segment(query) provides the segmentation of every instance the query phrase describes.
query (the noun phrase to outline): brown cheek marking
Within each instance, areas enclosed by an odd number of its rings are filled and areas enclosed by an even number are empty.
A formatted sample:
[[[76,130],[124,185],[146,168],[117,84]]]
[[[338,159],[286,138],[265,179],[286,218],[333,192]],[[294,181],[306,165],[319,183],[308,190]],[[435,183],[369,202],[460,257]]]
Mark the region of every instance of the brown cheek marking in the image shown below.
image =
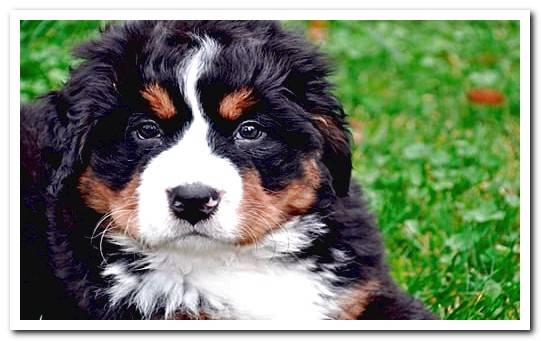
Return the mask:
[[[177,114],[175,107],[169,95],[166,90],[162,88],[158,84],[154,84],[148,85],[141,93],[142,97],[147,100],[151,108],[158,117],[162,119],[169,119]]]
[[[294,216],[301,215],[307,211],[312,206],[316,199],[316,193],[320,183],[320,174],[316,159],[311,159],[303,162],[304,170],[304,175],[301,179],[297,179],[293,181],[283,189],[277,192],[270,192],[265,190],[262,186],[259,174],[255,171],[250,171],[246,172],[242,175],[243,181],[243,198],[241,202],[239,213],[241,218],[240,237],[239,244],[243,245],[253,243],[272,230],[277,228]]]
[[[113,231],[126,234],[136,238],[138,234],[137,210],[138,208],[136,190],[139,184],[139,174],[135,175],[122,190],[118,191],[113,190],[96,177],[91,169],[88,167],[79,179],[78,189],[85,204],[99,213],[105,214],[111,213],[110,223]],[[107,221],[102,224],[107,227]]]
[[[219,114],[224,118],[228,120],[234,120],[238,118],[248,109],[256,103],[256,101],[252,95],[252,90],[246,88],[242,88],[225,96],[221,101],[219,107]]]
[[[353,285],[339,300],[339,307],[340,311],[336,319],[345,320],[355,320],[365,311],[370,299],[379,288],[378,282],[374,281],[369,281]]]

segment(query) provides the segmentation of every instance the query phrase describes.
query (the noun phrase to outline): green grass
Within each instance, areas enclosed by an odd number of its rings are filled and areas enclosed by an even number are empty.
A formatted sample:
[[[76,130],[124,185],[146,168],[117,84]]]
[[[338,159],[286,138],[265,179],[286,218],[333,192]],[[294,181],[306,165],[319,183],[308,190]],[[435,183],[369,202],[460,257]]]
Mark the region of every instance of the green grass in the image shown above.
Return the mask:
[[[316,30],[325,37],[320,44],[336,65],[336,92],[349,114],[354,138],[354,178],[362,184],[382,230],[393,275],[405,289],[428,304],[434,312],[446,319],[519,319],[519,313],[519,57],[519,22],[499,21],[370,21],[360,22],[336,21],[324,24]],[[22,22],[21,30],[21,99],[27,100],[50,89],[58,88],[66,78],[69,65],[74,65],[68,53],[74,43],[96,34],[100,22],[65,22]],[[476,105],[468,101],[467,92],[479,87],[495,89],[505,95],[505,102],[497,106]],[[288,26],[302,30],[315,26],[305,22],[287,22]]]

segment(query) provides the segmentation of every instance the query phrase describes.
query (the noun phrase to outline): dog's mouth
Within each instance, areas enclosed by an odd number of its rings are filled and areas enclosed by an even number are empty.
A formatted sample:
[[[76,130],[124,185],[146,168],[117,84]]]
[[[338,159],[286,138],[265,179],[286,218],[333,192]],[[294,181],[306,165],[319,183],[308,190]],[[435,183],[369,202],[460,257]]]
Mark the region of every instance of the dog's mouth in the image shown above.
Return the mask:
[[[226,241],[216,237],[208,233],[200,231],[193,230],[185,233],[180,234],[170,240],[168,244],[183,244],[186,242],[192,243],[193,242],[197,243],[199,241],[207,243],[209,242],[218,243],[226,243]]]
[[[197,231],[194,231],[187,233],[180,236],[176,239],[183,239],[191,237],[195,237],[208,238],[212,239],[213,238],[208,235]]]

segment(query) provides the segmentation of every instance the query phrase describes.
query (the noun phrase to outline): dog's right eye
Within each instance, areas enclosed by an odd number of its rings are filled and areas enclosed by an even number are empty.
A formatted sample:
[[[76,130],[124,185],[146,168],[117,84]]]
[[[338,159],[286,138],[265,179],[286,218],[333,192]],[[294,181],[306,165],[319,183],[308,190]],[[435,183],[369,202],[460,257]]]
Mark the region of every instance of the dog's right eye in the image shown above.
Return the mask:
[[[142,123],[136,127],[136,134],[139,139],[144,140],[156,138],[158,138],[162,136],[161,130],[157,124],[153,122],[146,122]]]

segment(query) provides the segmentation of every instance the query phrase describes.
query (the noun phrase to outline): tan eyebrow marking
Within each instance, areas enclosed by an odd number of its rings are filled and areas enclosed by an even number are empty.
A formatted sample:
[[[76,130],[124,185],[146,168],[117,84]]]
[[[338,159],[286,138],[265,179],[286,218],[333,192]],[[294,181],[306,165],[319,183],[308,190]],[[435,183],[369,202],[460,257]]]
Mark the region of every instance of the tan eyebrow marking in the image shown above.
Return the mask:
[[[256,103],[256,99],[253,97],[251,89],[243,87],[225,96],[221,101],[219,107],[219,114],[224,118],[230,120],[234,120],[238,118],[248,109]]]
[[[142,97],[148,101],[151,108],[158,117],[162,119],[169,119],[177,114],[175,107],[171,98],[165,89],[164,89],[154,82],[153,84],[147,85],[144,90],[141,91]]]

